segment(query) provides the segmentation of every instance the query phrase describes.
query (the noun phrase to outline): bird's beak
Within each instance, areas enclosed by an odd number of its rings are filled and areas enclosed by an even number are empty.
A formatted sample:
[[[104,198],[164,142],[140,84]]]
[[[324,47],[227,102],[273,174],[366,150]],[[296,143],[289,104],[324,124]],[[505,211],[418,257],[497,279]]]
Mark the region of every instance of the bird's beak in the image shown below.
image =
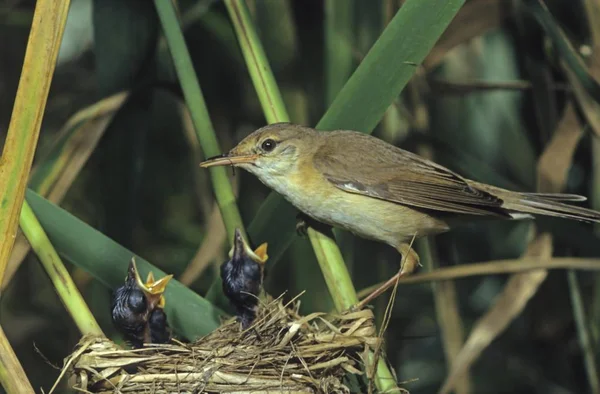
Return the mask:
[[[149,304],[152,307],[157,306],[163,308],[166,303],[164,295],[168,282],[172,279],[173,275],[168,275],[158,280],[155,280],[152,272],[149,272],[145,283],[143,282],[136,266],[135,260],[133,257],[129,267],[129,276],[134,278],[138,286],[145,294]]]
[[[255,162],[258,157],[258,154],[248,155],[239,155],[223,154],[218,156],[212,157],[200,163],[200,167],[207,168],[216,166],[233,165],[249,163],[251,164]]]
[[[240,230],[236,228],[234,239],[234,243],[233,247],[229,253],[230,259],[240,260],[245,256],[243,255],[249,256],[251,259],[259,264],[264,265],[268,259],[267,250],[267,243],[261,244],[257,249],[253,251],[245,240]]]

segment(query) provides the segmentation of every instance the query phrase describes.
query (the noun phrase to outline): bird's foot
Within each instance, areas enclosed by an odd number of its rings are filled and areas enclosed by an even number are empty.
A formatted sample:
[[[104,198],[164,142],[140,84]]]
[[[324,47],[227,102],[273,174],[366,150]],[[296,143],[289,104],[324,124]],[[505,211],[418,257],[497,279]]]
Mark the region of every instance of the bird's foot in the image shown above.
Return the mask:
[[[241,325],[241,331],[245,331],[251,326],[254,321],[256,317],[256,313],[254,307],[244,306],[245,307],[238,308],[238,312],[237,316],[239,321]]]
[[[377,288],[370,294],[356,305],[354,309],[361,309],[387,290],[395,285],[400,278],[410,275],[415,270],[417,266],[420,266],[420,259],[416,252],[407,244],[402,244],[397,250],[403,255],[399,272]]]
[[[408,275],[415,271],[417,267],[421,267],[420,259],[417,253],[412,249],[410,245],[406,244],[402,244],[398,249],[402,256],[400,272],[401,275]]]

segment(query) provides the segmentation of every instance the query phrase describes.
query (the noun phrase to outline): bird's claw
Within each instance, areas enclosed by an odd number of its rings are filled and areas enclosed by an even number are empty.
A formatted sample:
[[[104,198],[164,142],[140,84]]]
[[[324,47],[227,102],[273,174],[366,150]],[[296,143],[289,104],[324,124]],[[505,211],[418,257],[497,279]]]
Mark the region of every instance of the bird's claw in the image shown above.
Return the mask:
[[[417,268],[422,266],[418,254],[407,244],[402,244],[398,250],[402,256],[401,261],[400,276],[406,276],[414,272]]]

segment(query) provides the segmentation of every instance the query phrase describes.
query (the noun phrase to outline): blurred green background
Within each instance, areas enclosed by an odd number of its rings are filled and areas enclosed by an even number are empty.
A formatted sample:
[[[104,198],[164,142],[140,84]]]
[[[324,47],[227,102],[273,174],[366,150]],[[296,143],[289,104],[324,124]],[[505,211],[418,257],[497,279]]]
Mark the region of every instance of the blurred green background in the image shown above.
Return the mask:
[[[112,239],[189,285],[198,294],[205,295],[227,254],[227,241],[215,207],[208,171],[197,168],[202,158],[153,3],[147,0],[73,0],[43,122],[30,188],[41,184],[49,177],[43,166],[70,149],[63,171],[75,171],[73,178],[53,187],[62,207]],[[600,3],[594,0],[547,0],[551,26],[541,27],[532,1],[469,0],[372,134],[401,147],[428,156],[469,178],[516,190],[533,191],[541,184],[538,161],[557,132],[576,132],[573,155],[566,142],[551,152],[559,162],[565,154],[568,176],[564,191],[588,196],[587,206],[600,208],[600,147],[593,121],[594,111],[583,104],[582,95],[594,96],[600,65],[595,58],[593,21],[600,21]],[[583,272],[570,284],[564,269],[551,272],[521,313],[482,353],[458,393],[591,393],[600,328],[600,276]],[[395,0],[247,0],[248,5],[292,121],[314,126],[403,2]],[[386,354],[404,387],[415,393],[436,393],[449,370],[442,333],[441,312],[450,304],[464,334],[493,306],[509,275],[493,275],[454,280],[455,300],[444,293],[430,283],[400,287],[386,334]],[[217,0],[177,1],[185,37],[219,142],[224,150],[266,123],[224,4]],[[81,338],[35,255],[30,252],[1,295],[0,321],[34,387],[48,389],[59,374],[56,369]],[[429,241],[435,267],[521,257],[531,240],[533,221],[471,223]],[[297,236],[279,263],[270,267],[265,288],[271,294],[293,296],[304,290],[301,312],[328,311],[334,307],[308,239]],[[0,6],[0,93],[0,133],[6,135],[35,3],[28,0],[3,0]],[[340,245],[357,290],[387,279],[398,270],[399,255],[390,247],[344,235]],[[537,231],[553,233],[554,256],[600,257],[600,243],[592,225],[545,219],[536,222]],[[69,265],[73,276],[105,334],[119,341],[109,316],[110,289],[80,269]],[[243,222],[249,224],[269,192],[258,180],[243,171],[229,172],[236,187]],[[103,125],[88,124],[73,138],[64,125],[76,113],[122,90],[131,92],[125,101],[105,110],[110,116]],[[590,75],[572,75],[551,28],[561,28],[573,51],[586,62]],[[584,357],[572,302],[575,293],[582,296],[585,315],[583,327],[591,337],[591,360]],[[375,313],[380,323],[389,294],[375,302]],[[570,127],[560,127],[566,117],[571,116]],[[206,239],[213,246],[198,250]]]

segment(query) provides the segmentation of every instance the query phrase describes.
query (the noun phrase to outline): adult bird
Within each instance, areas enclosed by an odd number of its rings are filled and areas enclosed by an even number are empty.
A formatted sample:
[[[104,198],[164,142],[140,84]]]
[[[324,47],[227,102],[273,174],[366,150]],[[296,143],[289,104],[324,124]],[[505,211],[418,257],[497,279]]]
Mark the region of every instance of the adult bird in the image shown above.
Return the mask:
[[[585,201],[585,197],[569,194],[550,194],[517,192],[470,180],[440,165],[367,134],[349,130],[319,131],[312,128],[288,123],[276,123],[261,128],[249,135],[227,153],[207,160],[199,165],[206,167],[229,165],[242,168],[256,176],[260,181],[280,194],[303,213],[320,222],[345,229],[361,237],[386,243],[397,249],[403,255],[401,275],[410,274],[419,263],[419,257],[408,244],[413,238],[445,232],[457,224],[482,218],[511,219],[531,218],[535,215],[544,215],[590,222],[600,222],[600,212],[567,204],[565,202]]]

